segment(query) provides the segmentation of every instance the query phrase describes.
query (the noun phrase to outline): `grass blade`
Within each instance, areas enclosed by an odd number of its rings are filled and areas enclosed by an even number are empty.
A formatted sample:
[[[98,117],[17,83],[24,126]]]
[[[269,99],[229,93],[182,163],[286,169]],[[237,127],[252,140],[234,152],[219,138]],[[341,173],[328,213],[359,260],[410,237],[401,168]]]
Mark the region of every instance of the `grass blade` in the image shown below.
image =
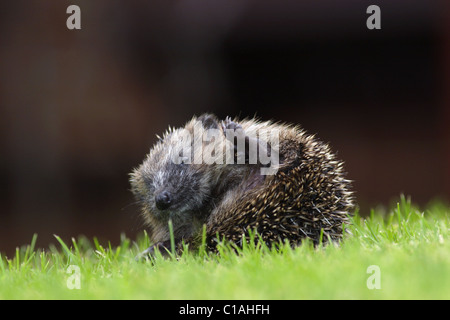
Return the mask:
[[[69,261],[70,264],[70,262],[74,262],[76,261],[76,257],[75,256],[64,242],[59,236],[55,235],[54,236],[61,245],[62,249],[63,247],[63,252],[64,252]]]
[[[173,224],[171,219],[169,219],[168,225],[169,229],[170,237],[171,253],[173,257],[175,254],[175,242],[174,235]]]

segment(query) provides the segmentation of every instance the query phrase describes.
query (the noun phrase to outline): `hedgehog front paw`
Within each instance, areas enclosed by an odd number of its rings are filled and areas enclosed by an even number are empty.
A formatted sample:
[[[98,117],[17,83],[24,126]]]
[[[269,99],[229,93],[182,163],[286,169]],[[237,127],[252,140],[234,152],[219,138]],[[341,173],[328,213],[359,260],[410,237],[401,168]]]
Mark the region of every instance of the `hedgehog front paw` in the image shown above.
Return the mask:
[[[221,126],[224,134],[228,140],[230,140],[234,145],[234,138],[239,138],[237,139],[245,138],[245,134],[243,129],[241,125],[233,121],[232,121],[230,117],[226,117],[224,121],[221,122]]]
[[[233,121],[232,121],[230,117],[226,117],[224,121],[221,122],[223,133],[227,140],[233,144],[234,150],[234,159],[233,163],[245,164],[248,157],[246,154],[246,145],[248,140],[241,125]]]
[[[242,126],[239,124],[231,120],[231,117],[227,116],[224,121],[221,122],[222,129],[224,133],[225,134],[226,134],[226,130],[234,130],[234,131],[238,129],[242,129]]]

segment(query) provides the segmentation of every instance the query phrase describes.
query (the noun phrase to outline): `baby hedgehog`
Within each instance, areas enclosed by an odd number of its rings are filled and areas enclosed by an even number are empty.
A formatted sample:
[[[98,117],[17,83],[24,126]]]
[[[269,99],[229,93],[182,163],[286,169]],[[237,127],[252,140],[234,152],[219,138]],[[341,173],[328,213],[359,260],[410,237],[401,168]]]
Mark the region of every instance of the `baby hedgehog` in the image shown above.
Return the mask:
[[[149,228],[149,234],[153,244],[144,254],[152,254],[156,247],[170,249],[169,221],[171,221],[176,246],[179,250],[183,241],[191,248],[200,244],[205,225],[208,249],[214,250],[218,240],[226,239],[239,245],[248,240],[249,231],[255,231],[268,246],[287,239],[292,246],[300,244],[305,237],[318,244],[320,239],[336,241],[342,238],[344,224],[348,223],[354,205],[350,181],[345,178],[343,163],[337,159],[328,146],[297,126],[247,119],[243,120],[226,118],[223,122],[210,113],[191,119],[183,128],[170,128],[153,147],[144,162],[132,172],[130,180],[133,192],[142,209],[144,218]]]

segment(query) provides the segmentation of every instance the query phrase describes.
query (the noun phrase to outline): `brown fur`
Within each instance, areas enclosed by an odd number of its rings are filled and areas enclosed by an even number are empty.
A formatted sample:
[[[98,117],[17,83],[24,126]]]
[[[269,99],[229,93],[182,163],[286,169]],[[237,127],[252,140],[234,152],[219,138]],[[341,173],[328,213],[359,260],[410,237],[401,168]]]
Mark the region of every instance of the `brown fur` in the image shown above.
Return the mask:
[[[322,232],[324,242],[329,238],[334,241],[341,240],[343,225],[348,223],[348,217],[354,207],[350,181],[345,178],[342,162],[338,160],[327,145],[305,132],[297,126],[268,122],[261,122],[254,119],[244,120],[226,120],[225,125],[242,127],[246,136],[254,136],[255,132],[263,128],[275,129],[279,130],[279,154],[280,162],[277,174],[264,176],[259,171],[261,164],[173,164],[173,155],[179,152],[181,130],[203,132],[207,129],[225,129],[224,123],[212,115],[203,115],[198,118],[194,117],[184,128],[170,129],[151,150],[145,161],[131,175],[132,190],[142,205],[144,218],[149,226],[151,239],[159,246],[166,247],[169,239],[168,220],[172,220],[175,238],[178,244],[184,241],[194,246],[200,240],[202,225],[206,226],[208,244],[213,249],[216,242],[216,235],[241,245],[249,230],[255,230],[268,245],[288,239],[294,245],[300,244],[303,239],[310,238],[317,244]],[[154,199],[160,190],[167,190],[174,197],[171,208],[161,211],[156,208]],[[223,150],[231,143],[223,134],[209,143],[201,142],[204,147],[211,143],[219,149]]]

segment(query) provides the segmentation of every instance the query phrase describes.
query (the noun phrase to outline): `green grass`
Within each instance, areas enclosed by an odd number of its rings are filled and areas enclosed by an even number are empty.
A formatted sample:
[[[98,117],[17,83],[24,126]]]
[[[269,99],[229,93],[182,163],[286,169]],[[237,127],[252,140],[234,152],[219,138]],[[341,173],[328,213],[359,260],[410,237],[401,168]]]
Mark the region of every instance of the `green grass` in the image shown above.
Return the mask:
[[[185,251],[181,256],[168,258],[157,255],[152,261],[136,262],[134,257],[150,244],[145,234],[135,242],[122,235],[119,247],[103,246],[94,238],[92,242],[85,238],[65,242],[56,236],[55,245],[46,250],[35,249],[36,235],[32,239],[31,244],[16,250],[15,257],[0,257],[0,299],[450,299],[450,208],[440,204],[429,205],[423,212],[402,196],[397,206],[385,215],[380,209],[372,211],[369,218],[363,219],[357,216],[349,229],[350,233],[340,245],[333,245],[314,247],[308,242],[294,250],[285,244],[276,251],[263,246],[249,244],[237,253],[224,245],[218,255],[208,254],[203,251],[193,253]],[[66,272],[71,264],[79,268],[81,288],[70,290],[67,284],[75,284],[73,275]],[[380,289],[369,289],[367,283],[377,283],[372,281],[377,274],[368,273],[368,268],[373,265],[378,266]]]

